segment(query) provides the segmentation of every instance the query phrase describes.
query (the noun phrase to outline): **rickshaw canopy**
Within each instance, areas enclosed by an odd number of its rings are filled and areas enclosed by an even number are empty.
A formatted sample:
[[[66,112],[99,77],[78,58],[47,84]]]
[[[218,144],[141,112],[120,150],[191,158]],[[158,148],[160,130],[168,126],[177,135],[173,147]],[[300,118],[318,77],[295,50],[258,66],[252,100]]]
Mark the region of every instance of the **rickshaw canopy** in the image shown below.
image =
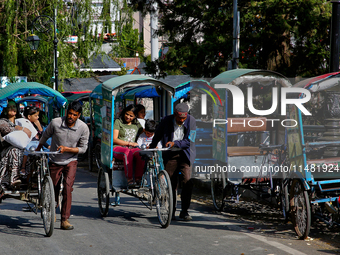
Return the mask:
[[[124,98],[128,97],[143,98],[148,98],[159,97],[159,95],[156,90],[154,86],[147,85],[145,86],[141,85],[143,86],[140,86],[130,89],[122,94],[121,97]]]
[[[329,73],[322,75],[302,80],[295,84],[294,85],[293,87],[296,87],[305,88],[311,91],[311,92],[315,92],[329,89],[340,84],[340,72],[331,72],[333,73]]]
[[[279,73],[272,71],[267,70],[245,69],[235,69],[227,71],[220,74],[214,78],[210,81],[211,86],[215,86],[217,84],[229,84],[237,86],[243,83],[252,82],[260,82],[262,83],[271,82],[274,80],[281,82],[282,86],[287,87],[291,87],[292,85],[286,77]]]
[[[51,97],[57,104],[57,106],[61,108],[66,106],[67,100],[61,93],[45,85],[41,84],[37,82],[21,82],[19,83],[12,83],[0,90],[0,113],[7,105],[7,100],[9,99],[13,99],[19,96],[37,94],[44,96]]]
[[[86,100],[87,102],[90,95],[92,93],[87,91],[82,93],[77,93],[67,96],[66,97],[69,102],[77,101],[81,101],[85,99],[86,99],[85,102]]]
[[[48,99],[47,97],[37,96],[27,96],[29,97],[21,98],[15,102],[18,102],[16,103],[32,102],[41,102],[47,104],[48,104]]]
[[[102,84],[99,84],[99,85],[95,87],[95,88],[89,96],[90,98],[101,99],[102,99]]]
[[[173,100],[176,101],[182,98],[186,98],[187,97],[187,93],[190,92],[191,89],[196,88],[202,88],[211,89],[210,86],[209,82],[208,82],[204,80],[191,80],[193,81],[188,81],[181,84],[175,87],[175,95]]]
[[[132,87],[151,85],[156,86],[156,91],[158,86],[166,90],[171,93],[172,96],[175,92],[175,88],[167,84],[153,78],[147,76],[137,75],[123,75],[125,76],[120,76],[112,78],[102,83],[103,88],[107,90],[111,90],[112,91],[112,95],[116,96],[119,91],[129,87],[134,88]]]

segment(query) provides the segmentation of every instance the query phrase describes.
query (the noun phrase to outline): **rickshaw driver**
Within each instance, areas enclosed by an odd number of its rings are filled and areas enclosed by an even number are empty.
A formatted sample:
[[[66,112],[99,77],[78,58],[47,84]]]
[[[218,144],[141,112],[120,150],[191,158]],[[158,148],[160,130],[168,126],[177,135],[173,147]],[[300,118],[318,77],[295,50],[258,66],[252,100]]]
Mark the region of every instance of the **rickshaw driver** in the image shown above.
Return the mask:
[[[77,166],[78,163],[77,158],[78,154],[85,153],[87,149],[89,136],[89,130],[87,125],[82,121],[79,118],[82,112],[82,105],[77,101],[70,103],[68,107],[66,116],[53,119],[43,134],[39,142],[39,144],[36,150],[40,150],[50,136],[52,139],[50,151],[55,151],[60,150],[61,154],[51,154],[49,157],[50,161],[49,164],[51,177],[54,185],[56,202],[58,199],[61,174],[63,174],[63,189],[62,194],[63,196],[61,208],[61,229],[68,230],[74,229],[74,227],[70,224],[68,220],[70,216],[73,186],[76,174]]]
[[[195,145],[196,129],[196,120],[192,116],[188,114],[188,105],[184,103],[181,103],[176,105],[174,114],[164,117],[161,121],[156,131],[153,139],[150,148],[155,148],[161,139],[163,147],[177,147],[182,150],[176,151],[163,151],[163,157],[165,168],[171,179],[174,209],[172,218],[175,219],[176,203],[176,192],[178,181],[178,175],[180,171],[183,178],[183,185],[181,195],[181,200],[182,206],[179,218],[188,221],[192,220],[192,217],[189,215],[188,210],[190,206],[193,184],[191,179],[192,165],[195,159],[196,153]]]

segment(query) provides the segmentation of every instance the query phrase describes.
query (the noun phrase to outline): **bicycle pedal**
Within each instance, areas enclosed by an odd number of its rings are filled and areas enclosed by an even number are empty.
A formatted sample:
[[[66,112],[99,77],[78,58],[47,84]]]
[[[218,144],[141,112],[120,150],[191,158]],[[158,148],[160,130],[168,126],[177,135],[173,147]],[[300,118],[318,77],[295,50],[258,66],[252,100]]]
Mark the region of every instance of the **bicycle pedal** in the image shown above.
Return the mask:
[[[332,205],[333,204],[329,202],[325,202],[325,206],[327,210],[331,213],[336,213],[337,211],[337,209]]]

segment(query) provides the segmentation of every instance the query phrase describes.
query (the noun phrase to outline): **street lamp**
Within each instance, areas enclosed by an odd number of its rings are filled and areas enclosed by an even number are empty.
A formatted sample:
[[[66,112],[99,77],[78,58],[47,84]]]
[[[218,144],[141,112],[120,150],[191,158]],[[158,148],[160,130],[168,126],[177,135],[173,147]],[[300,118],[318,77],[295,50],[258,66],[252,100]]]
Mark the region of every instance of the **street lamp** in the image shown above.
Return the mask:
[[[54,75],[55,81],[55,90],[59,91],[58,90],[58,73],[57,48],[58,42],[56,28],[56,24],[54,20],[49,16],[45,15],[41,15],[36,18],[33,22],[33,27],[34,25],[35,29],[42,33],[50,32],[52,23],[53,25],[54,29],[54,38],[53,42],[54,46],[54,69],[55,77]],[[38,36],[33,34],[33,28],[32,30],[32,34],[25,40],[27,41],[29,45],[31,50],[35,53],[36,52],[39,45],[40,39]]]
[[[28,43],[30,48],[34,53],[35,54],[37,50],[39,45],[40,39],[37,35],[33,34],[30,34],[28,38],[26,40]]]

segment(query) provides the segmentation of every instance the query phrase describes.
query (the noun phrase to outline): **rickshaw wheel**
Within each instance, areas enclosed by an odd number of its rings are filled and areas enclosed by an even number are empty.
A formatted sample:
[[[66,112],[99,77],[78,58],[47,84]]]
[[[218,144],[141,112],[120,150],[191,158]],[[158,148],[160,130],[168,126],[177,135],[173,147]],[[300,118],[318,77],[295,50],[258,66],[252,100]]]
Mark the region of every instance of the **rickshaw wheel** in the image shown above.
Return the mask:
[[[288,220],[289,204],[289,195],[287,179],[285,181],[284,178],[281,182],[280,198],[281,206],[282,211],[285,222],[289,221]]]
[[[101,169],[101,144],[99,143],[97,143],[94,148],[94,153],[93,151],[95,165],[99,171],[100,167]]]
[[[225,194],[226,180],[222,171],[220,174],[211,174],[211,178],[210,176],[211,182],[211,192],[212,196],[213,204],[216,210],[221,211],[222,211],[225,203],[224,198],[225,198]]]
[[[100,168],[99,171],[97,183],[97,189],[98,199],[98,203],[101,215],[103,217],[107,216],[109,208],[109,204],[110,196],[109,198],[110,190],[109,177],[107,172],[104,171],[103,168]]]
[[[291,216],[293,225],[296,233],[300,239],[306,239],[309,233],[311,224],[311,211],[308,193],[304,188],[300,180],[294,179],[291,186],[290,191],[290,200]]]
[[[53,233],[54,228],[55,212],[55,199],[54,188],[52,180],[50,176],[46,176],[44,179],[42,189],[41,213],[42,215],[45,232],[47,237],[50,237]]]
[[[155,185],[156,193],[156,207],[158,218],[159,221],[162,227],[163,228],[167,228],[170,224],[173,212],[173,197],[171,183],[170,178],[167,172],[163,170],[158,174]]]

